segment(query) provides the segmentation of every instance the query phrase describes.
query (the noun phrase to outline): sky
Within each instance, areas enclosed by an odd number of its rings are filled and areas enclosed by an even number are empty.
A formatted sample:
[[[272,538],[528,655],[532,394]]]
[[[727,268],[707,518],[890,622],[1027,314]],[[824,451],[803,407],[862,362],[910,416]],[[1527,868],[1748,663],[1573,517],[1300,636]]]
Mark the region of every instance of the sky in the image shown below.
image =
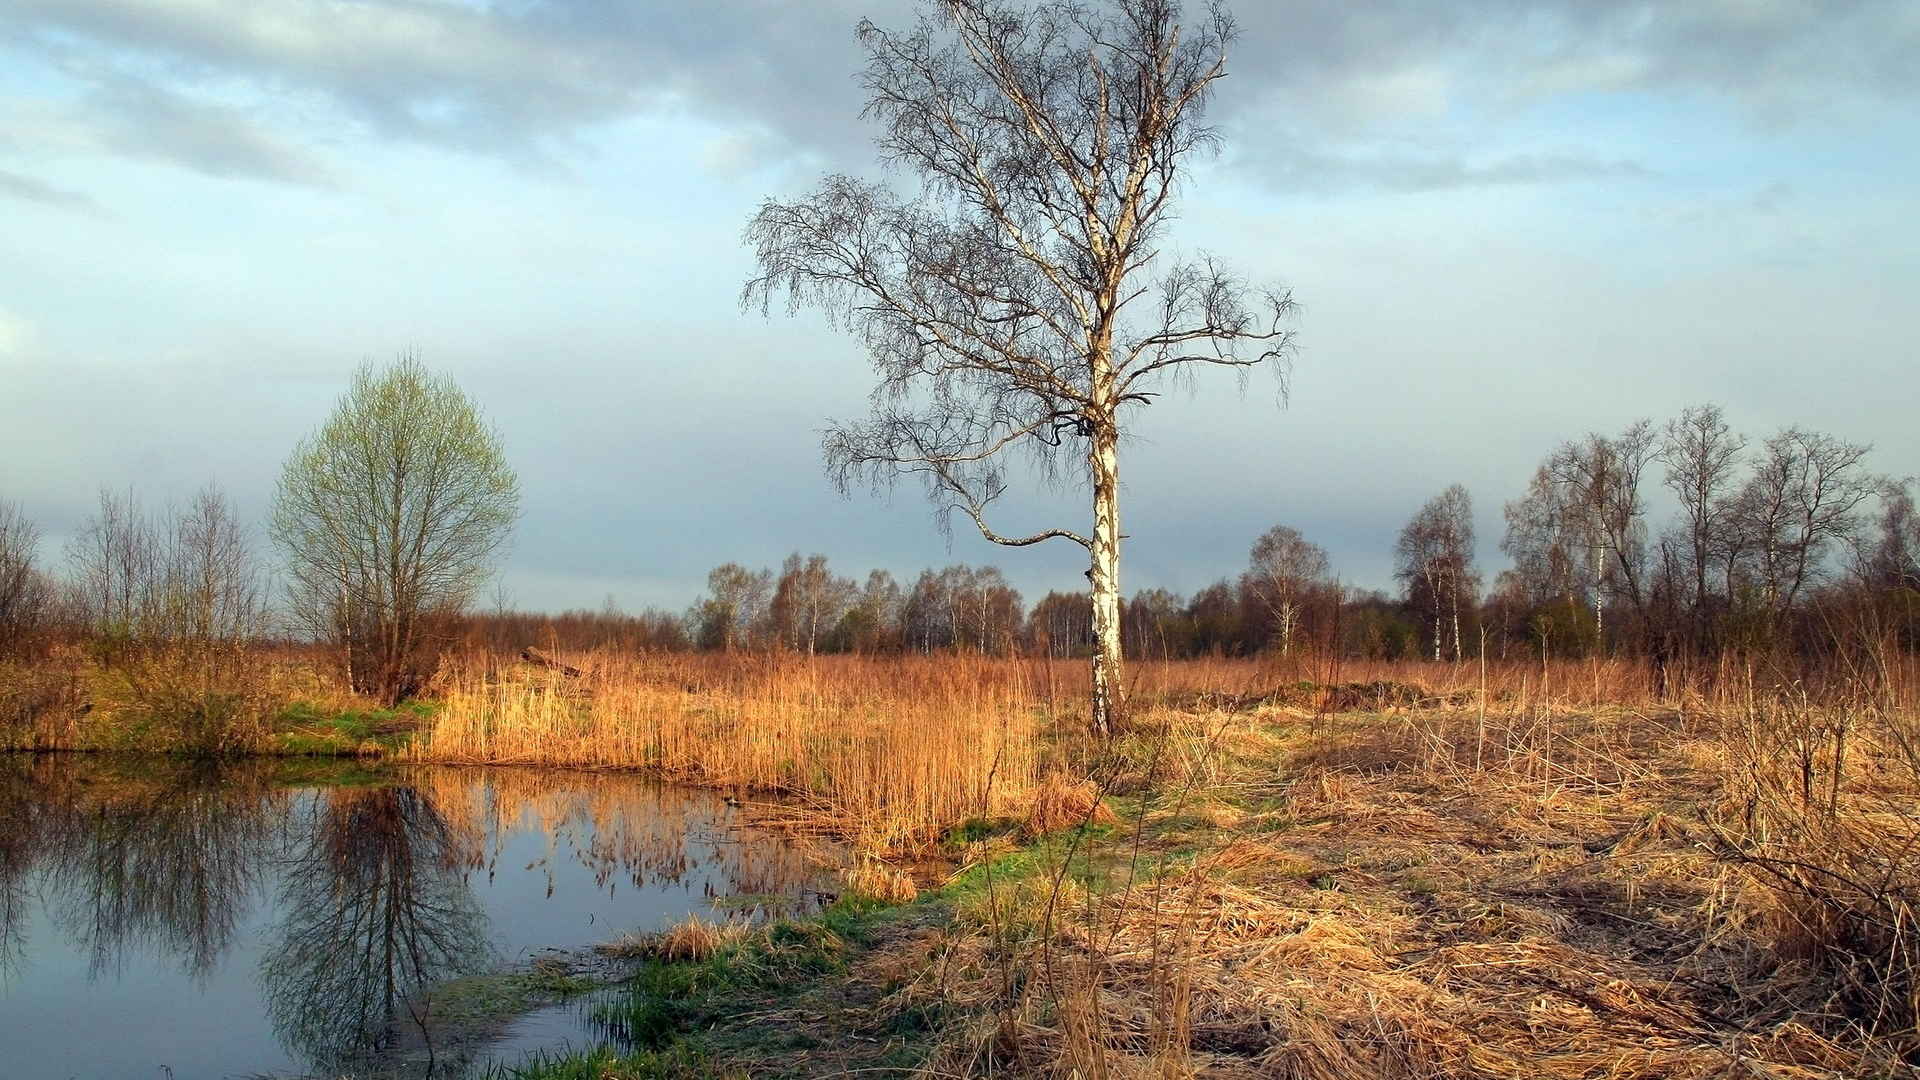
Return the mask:
[[[773,566],[790,551],[826,552],[843,574],[992,561],[1032,600],[1083,584],[1084,551],[1063,541],[1015,551],[993,547],[957,521],[947,538],[917,487],[841,498],[822,471],[821,429],[864,414],[874,376],[860,346],[816,317],[742,312],[737,295],[754,268],[741,230],[763,199],[800,197],[831,171],[883,177],[860,113],[858,20],[906,30],[917,16],[909,0],[716,0],[701,4],[551,0],[0,0],[0,492],[40,525],[50,566],[105,486],[160,506],[213,481],[261,521],[286,454],[332,410],[356,366],[410,351],[459,382],[498,427],[523,489],[523,517],[501,570],[501,596],[521,609],[685,607],[720,561]],[[1794,423],[1874,445],[1874,470],[1920,474],[1920,352],[1909,324],[1920,282],[1920,12],[1913,2],[1304,2],[1236,0],[1241,31],[1210,114],[1223,133],[1219,155],[1195,163],[1168,235],[1171,254],[1215,253],[1251,281],[1289,286],[1301,307],[1288,394],[1272,379],[1200,378],[1142,411],[1122,451],[1123,587],[1191,591],[1243,569],[1254,537],[1281,522],[1328,548],[1336,574],[1361,587],[1390,587],[1396,533],[1426,499],[1459,482],[1473,495],[1482,573],[1501,569],[1502,510],[1557,442],[1713,401],[1754,441]],[[1085,492],[1026,483],[999,505],[1001,533],[1085,525]]]

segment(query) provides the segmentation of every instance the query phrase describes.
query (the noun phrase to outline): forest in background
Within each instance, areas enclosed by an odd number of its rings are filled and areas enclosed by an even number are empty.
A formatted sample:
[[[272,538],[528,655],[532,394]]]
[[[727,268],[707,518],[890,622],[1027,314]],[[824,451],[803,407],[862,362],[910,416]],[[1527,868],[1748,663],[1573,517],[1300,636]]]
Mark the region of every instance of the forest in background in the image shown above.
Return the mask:
[[[1617,656],[1667,663],[1734,652],[1823,656],[1844,640],[1920,645],[1920,527],[1912,480],[1873,472],[1869,446],[1793,426],[1757,443],[1733,431],[1718,407],[1704,404],[1662,425],[1640,420],[1613,437],[1594,433],[1550,450],[1521,497],[1505,504],[1502,548],[1512,563],[1490,579],[1477,564],[1471,494],[1455,484],[1416,510],[1395,541],[1397,593],[1344,586],[1326,549],[1281,523],[1254,539],[1245,570],[1185,596],[1155,587],[1127,595],[1122,612],[1126,652],[1142,659],[1311,653],[1374,660]],[[560,649],[787,650],[810,654],[962,651],[1061,658],[1086,656],[1093,647],[1089,593],[1054,590],[1029,603],[995,566],[952,565],[903,581],[886,570],[844,575],[826,555],[794,553],[776,570],[725,563],[709,573],[706,592],[686,611],[597,609],[533,614],[499,603],[486,610],[434,612],[434,632],[444,644],[512,651],[532,643]],[[98,511],[66,546],[64,566],[41,560],[36,527],[16,505],[0,502],[0,654],[30,656],[59,641],[152,638],[284,639],[296,621],[275,615],[266,561],[221,492],[208,488],[183,508],[148,514],[135,493],[102,493]],[[1654,521],[1648,504],[1662,491],[1675,511]]]

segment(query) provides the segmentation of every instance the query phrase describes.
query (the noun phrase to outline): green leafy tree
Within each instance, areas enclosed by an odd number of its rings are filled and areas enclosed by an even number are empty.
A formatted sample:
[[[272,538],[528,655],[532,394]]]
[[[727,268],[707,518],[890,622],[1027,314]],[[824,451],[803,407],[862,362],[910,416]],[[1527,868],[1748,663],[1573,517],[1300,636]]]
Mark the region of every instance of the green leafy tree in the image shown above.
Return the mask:
[[[272,512],[271,534],[284,553],[293,615],[340,650],[353,688],[390,704],[416,694],[435,668],[451,619],[463,610],[488,578],[519,514],[519,489],[497,434],[470,399],[447,377],[434,375],[414,357],[406,356],[385,367],[363,366],[326,424],[299,445],[285,466]]]

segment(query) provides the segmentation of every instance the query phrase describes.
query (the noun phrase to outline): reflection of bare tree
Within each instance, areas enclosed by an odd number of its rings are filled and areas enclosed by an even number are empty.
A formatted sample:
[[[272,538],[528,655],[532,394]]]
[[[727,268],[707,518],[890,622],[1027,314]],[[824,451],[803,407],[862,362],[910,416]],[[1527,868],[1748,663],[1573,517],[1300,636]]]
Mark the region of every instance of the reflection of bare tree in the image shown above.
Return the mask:
[[[314,826],[289,855],[274,948],[261,965],[270,1014],[285,1044],[325,1068],[380,1050],[396,1016],[404,1009],[423,1021],[424,993],[438,982],[480,969],[486,959],[485,919],[461,875],[473,847],[417,788],[330,791],[314,804]]]
[[[204,979],[227,949],[258,884],[264,856],[271,849],[284,796],[272,790],[262,769],[200,762],[145,768],[138,775],[82,778],[69,773],[35,778],[41,791],[34,840],[45,859],[48,884],[60,899],[55,911],[65,931],[88,950],[93,973],[113,969],[134,946],[153,946],[179,955],[190,974]]]
[[[26,758],[0,754],[0,989],[6,988],[24,963],[25,951],[24,924],[27,908],[27,875],[33,863],[43,816],[26,772]]]

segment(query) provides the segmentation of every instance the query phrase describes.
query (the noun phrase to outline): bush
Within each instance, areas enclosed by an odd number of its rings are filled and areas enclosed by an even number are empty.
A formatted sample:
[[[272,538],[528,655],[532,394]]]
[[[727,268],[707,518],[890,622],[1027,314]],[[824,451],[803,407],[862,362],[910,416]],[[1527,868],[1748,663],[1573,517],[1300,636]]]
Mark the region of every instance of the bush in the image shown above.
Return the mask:
[[[77,671],[64,665],[0,663],[0,749],[40,749],[72,745],[74,728],[83,712],[84,693]]]
[[[129,657],[113,669],[124,699],[122,711],[129,739],[142,749],[210,755],[257,751],[266,739],[276,706],[258,662],[242,647],[209,643],[151,648]]]

